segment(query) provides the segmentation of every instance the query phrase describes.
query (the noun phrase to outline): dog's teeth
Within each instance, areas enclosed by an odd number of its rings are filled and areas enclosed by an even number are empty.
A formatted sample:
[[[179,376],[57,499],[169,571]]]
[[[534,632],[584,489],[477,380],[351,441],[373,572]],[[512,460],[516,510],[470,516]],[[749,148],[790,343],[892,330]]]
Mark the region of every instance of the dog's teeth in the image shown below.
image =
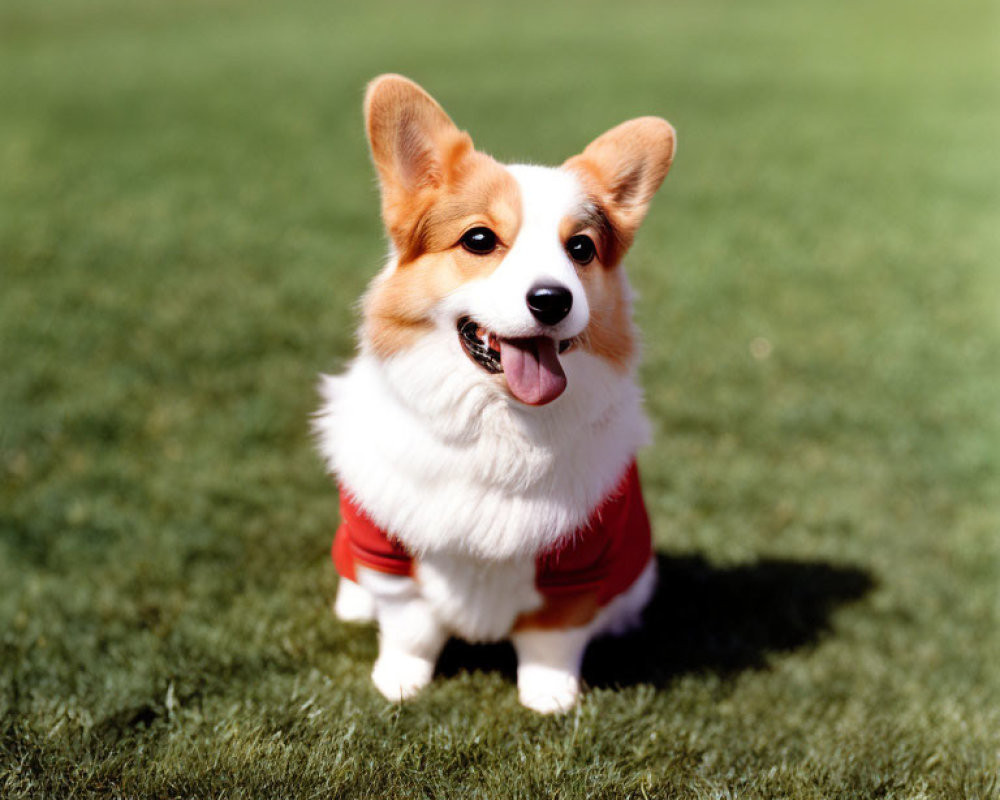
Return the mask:
[[[495,374],[503,372],[500,360],[499,341],[496,335],[476,323],[468,317],[463,317],[458,320],[458,329],[462,344],[469,356],[489,373]]]

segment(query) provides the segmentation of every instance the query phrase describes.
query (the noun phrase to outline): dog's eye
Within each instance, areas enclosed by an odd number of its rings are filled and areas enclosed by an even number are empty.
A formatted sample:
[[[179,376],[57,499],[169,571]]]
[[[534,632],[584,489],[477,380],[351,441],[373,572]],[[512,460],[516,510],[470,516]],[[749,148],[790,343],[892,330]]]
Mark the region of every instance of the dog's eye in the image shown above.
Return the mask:
[[[585,235],[576,235],[569,238],[565,246],[567,252],[572,259],[581,265],[586,265],[594,258],[596,250],[593,240],[589,237]]]
[[[497,247],[497,238],[495,233],[486,227],[477,227],[470,230],[463,235],[460,242],[465,249],[471,253],[479,255],[489,254]]]

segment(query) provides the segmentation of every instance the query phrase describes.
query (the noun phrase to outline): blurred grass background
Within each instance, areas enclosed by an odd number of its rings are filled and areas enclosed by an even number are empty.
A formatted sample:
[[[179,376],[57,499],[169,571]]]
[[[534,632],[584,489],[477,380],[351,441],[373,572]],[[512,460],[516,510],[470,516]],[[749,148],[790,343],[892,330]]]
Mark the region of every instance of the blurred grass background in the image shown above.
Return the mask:
[[[998,8],[990,2],[758,2],[423,4],[5,0],[0,10],[0,789],[3,797],[996,797],[1000,788],[1000,253]],[[451,647],[437,682],[417,701],[392,709],[368,685],[376,635],[336,623],[327,610],[337,583],[326,553],[336,522],[336,497],[309,440],[317,373],[339,369],[352,352],[354,303],[385,251],[359,114],[364,82],[382,71],[400,71],[423,83],[485,150],[502,159],[557,163],[624,118],[661,113],[679,128],[679,156],[629,259],[647,350],[642,375],[658,439],[640,458],[665,579],[642,635],[592,648],[584,673],[594,688],[575,714],[546,720],[518,708],[507,649]]]

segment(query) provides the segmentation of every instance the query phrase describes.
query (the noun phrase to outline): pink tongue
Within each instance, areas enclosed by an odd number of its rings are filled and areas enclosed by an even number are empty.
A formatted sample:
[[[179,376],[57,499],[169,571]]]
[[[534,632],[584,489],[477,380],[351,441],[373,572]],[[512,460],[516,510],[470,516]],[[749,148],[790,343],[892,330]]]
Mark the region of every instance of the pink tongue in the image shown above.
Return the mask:
[[[535,338],[500,341],[501,361],[509,389],[518,400],[529,405],[544,405],[556,399],[565,389],[567,382],[566,377],[559,360],[555,341],[547,337],[535,337]]]

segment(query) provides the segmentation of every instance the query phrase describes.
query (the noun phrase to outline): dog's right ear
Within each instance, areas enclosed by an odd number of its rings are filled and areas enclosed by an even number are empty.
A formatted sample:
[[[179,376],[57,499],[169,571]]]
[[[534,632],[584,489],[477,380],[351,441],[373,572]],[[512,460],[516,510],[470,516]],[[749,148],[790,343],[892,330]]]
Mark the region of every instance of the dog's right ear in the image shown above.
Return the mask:
[[[366,128],[373,160],[378,173],[381,188],[383,216],[388,232],[399,248],[409,232],[408,221],[412,222],[434,193],[457,177],[463,161],[473,150],[472,138],[457,128],[437,102],[417,84],[400,75],[388,74],[374,79],[368,86],[364,104]]]

